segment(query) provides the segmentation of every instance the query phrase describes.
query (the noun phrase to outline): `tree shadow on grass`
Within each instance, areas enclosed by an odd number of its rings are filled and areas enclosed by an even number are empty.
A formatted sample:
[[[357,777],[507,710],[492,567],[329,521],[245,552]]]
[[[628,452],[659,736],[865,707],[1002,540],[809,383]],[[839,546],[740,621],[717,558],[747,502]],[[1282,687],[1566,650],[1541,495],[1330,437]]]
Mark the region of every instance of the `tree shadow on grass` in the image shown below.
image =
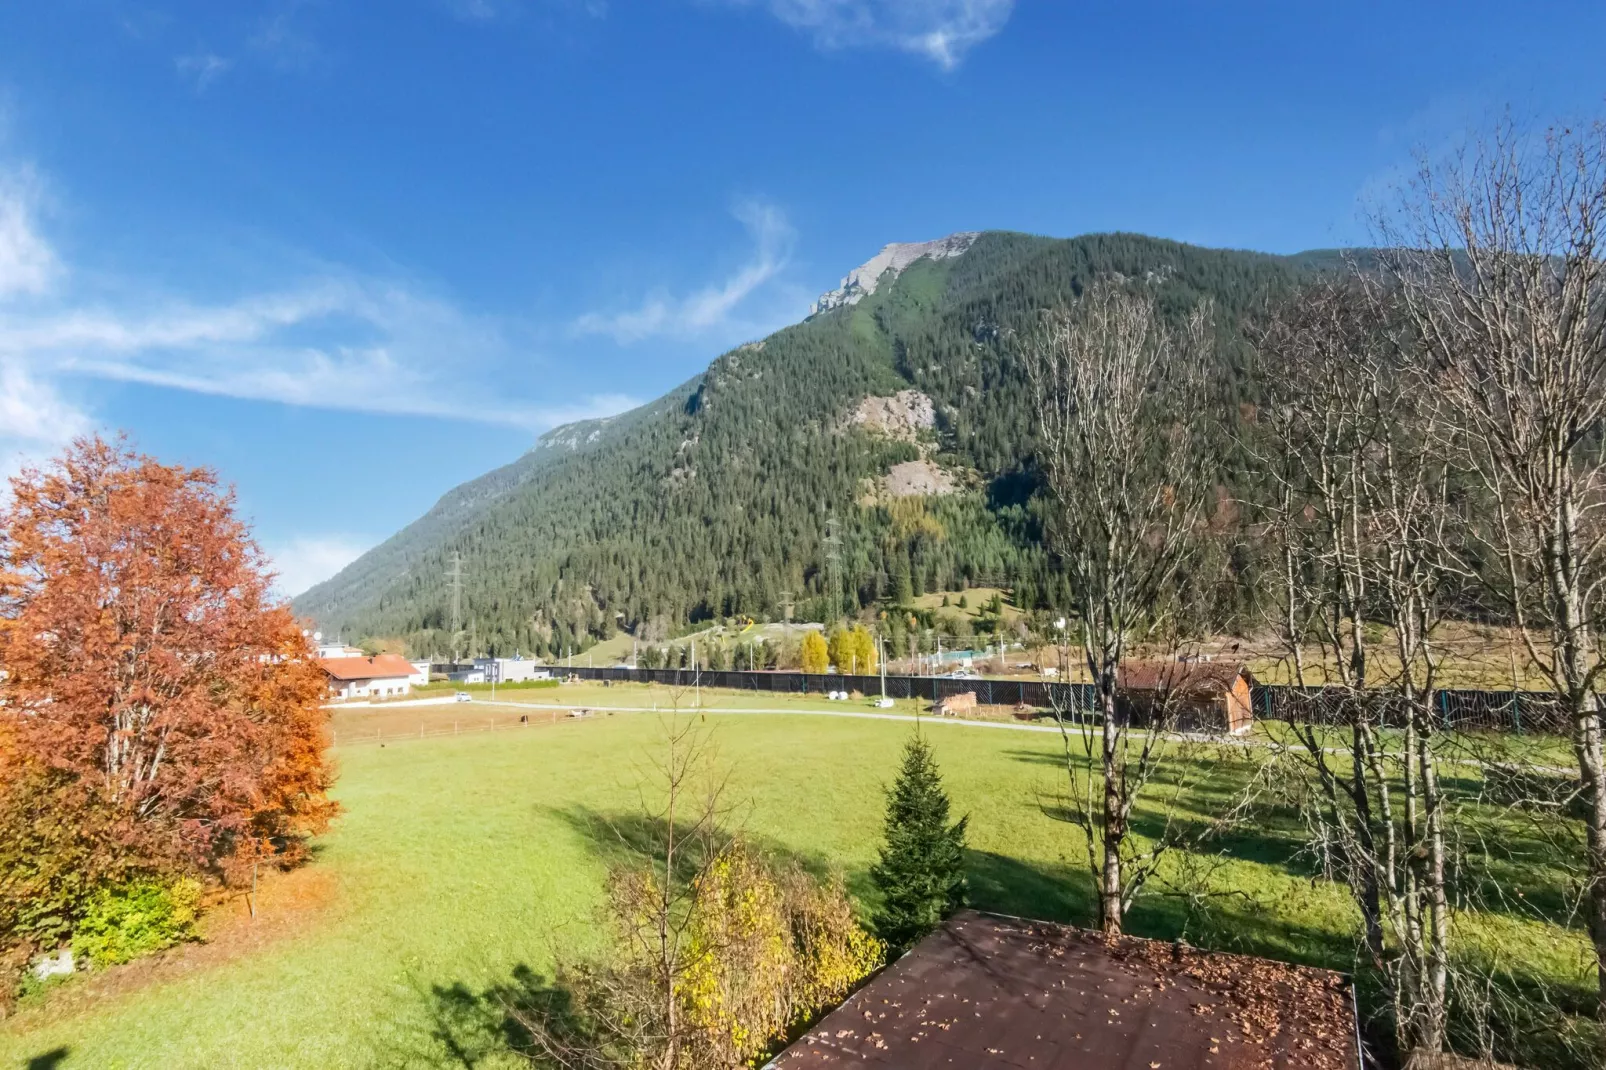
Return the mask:
[[[662,818],[635,812],[605,812],[582,806],[544,808],[546,812],[582,836],[600,861],[609,866],[651,863],[664,866],[668,827]],[[842,872],[852,890],[854,881],[821,852],[801,852],[771,837],[757,835],[744,829],[719,827],[701,835],[681,840],[675,860],[673,877],[679,882],[693,879],[714,854],[738,839],[760,855],[780,865],[795,865],[818,880]]]
[[[570,992],[522,962],[513,968],[507,979],[476,988],[462,981],[432,985],[424,995],[432,1022],[429,1037],[431,1051],[418,1062],[438,1064],[442,1052],[450,1065],[473,1070],[493,1058],[509,1052],[532,1056],[532,1036],[520,1020],[536,1013],[560,1019],[568,1017],[573,1003]]]
[[[1242,805],[1253,762],[1246,756],[1217,750],[1215,762],[1206,754],[1183,759],[1193,764],[1186,772],[1175,765],[1158,769],[1131,819],[1132,833],[1151,842],[1167,835],[1203,854],[1265,866],[1302,881],[1326,881],[1322,859],[1309,846],[1309,834],[1296,807],[1263,797],[1232,822],[1219,820]],[[1578,876],[1568,864],[1583,852],[1581,843],[1571,844],[1564,830],[1525,828],[1513,809],[1486,801],[1479,778],[1458,767],[1442,777],[1440,782],[1465,834],[1461,838],[1469,853],[1455,866],[1457,899],[1478,903],[1483,912],[1579,930],[1575,899]],[[1007,753],[1017,761],[1063,770],[1066,758],[1060,753],[1019,749]],[[1053,820],[1072,822],[1074,817],[1062,796],[1045,789],[1038,801],[1040,811]],[[1566,825],[1565,817],[1540,810],[1525,816],[1532,821]],[[1087,760],[1078,754],[1074,759],[1085,770]]]
[[[70,1048],[66,1046],[60,1046],[51,1050],[32,1057],[24,1064],[26,1070],[56,1070],[65,1060],[70,1053]]]

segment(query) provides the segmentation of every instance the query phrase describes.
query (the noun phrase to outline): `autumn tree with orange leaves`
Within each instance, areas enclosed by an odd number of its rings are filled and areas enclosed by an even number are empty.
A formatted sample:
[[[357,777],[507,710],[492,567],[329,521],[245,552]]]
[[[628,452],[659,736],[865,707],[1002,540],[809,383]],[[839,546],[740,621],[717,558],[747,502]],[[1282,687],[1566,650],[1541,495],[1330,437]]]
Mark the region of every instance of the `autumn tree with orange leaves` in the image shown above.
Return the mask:
[[[66,935],[87,896],[108,885],[146,876],[193,876],[224,885],[239,883],[263,860],[291,866],[305,857],[305,838],[324,829],[337,808],[327,795],[333,776],[327,760],[323,676],[300,626],[270,592],[266,561],[211,471],[166,465],[94,437],[77,441],[47,468],[27,470],[11,481],[11,502],[0,514],[0,948],[47,944]]]

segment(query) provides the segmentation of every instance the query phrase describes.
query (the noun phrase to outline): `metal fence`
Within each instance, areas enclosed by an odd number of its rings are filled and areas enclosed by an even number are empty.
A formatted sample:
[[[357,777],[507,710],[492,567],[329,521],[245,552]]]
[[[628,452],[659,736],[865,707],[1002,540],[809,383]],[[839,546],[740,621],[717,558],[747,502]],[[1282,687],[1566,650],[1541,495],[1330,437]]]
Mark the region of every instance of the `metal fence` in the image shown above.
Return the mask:
[[[1432,692],[1431,701],[1435,721],[1441,729],[1565,734],[1568,730],[1567,718],[1553,694],[1543,692],[1446,689]],[[1301,689],[1289,686],[1257,685],[1253,688],[1255,714],[1258,718],[1302,723],[1333,724],[1347,723],[1354,716],[1358,702],[1369,702],[1372,720],[1385,726],[1398,727],[1405,725],[1408,711],[1399,698],[1377,693],[1363,699],[1341,689]]]
[[[880,694],[884,682],[881,676],[676,669],[649,669],[572,667],[561,670],[582,679],[653,683],[671,687],[701,686],[759,692],[802,694],[841,691]],[[884,678],[886,696],[897,699],[917,698],[932,701],[972,691],[980,705],[1096,710],[1095,690],[1091,684],[1020,680],[891,675]],[[1543,692],[1456,690],[1435,691],[1433,704],[1442,727],[1446,729],[1562,733],[1569,727],[1553,696]],[[1354,713],[1354,696],[1336,689],[1301,689],[1289,686],[1257,684],[1252,688],[1253,707],[1257,718],[1305,723],[1343,723]],[[1374,712],[1384,725],[1403,723],[1403,710],[1386,705]]]
[[[609,668],[565,668],[561,670],[583,679],[652,683],[672,687],[700,686],[748,691],[798,694],[843,691],[880,695],[884,677],[872,675],[827,674],[670,669]],[[1054,703],[1062,709],[1093,707],[1094,691],[1092,685],[1051,683],[1039,681],[1000,680],[888,675],[884,679],[886,696],[897,699],[919,698],[931,701],[972,691],[980,704],[1047,708]]]

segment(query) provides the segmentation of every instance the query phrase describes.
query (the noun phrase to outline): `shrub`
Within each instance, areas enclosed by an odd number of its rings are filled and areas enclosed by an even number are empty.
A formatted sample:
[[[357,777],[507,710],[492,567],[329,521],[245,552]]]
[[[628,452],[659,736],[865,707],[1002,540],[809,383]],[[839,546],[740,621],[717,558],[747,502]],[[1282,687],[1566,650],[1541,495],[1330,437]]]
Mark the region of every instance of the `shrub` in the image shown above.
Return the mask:
[[[201,891],[199,882],[188,877],[174,881],[139,879],[126,884],[104,888],[92,896],[71,940],[74,953],[96,967],[120,964],[193,938]]]
[[[859,927],[840,878],[821,884],[796,867],[778,869],[739,843],[731,844],[696,881],[688,931],[691,966],[683,980],[679,996],[685,1018],[697,1031],[690,1044],[697,1066],[726,1067],[752,1065],[795,1027],[807,1024],[823,1010],[835,1005],[882,963],[883,945]]]

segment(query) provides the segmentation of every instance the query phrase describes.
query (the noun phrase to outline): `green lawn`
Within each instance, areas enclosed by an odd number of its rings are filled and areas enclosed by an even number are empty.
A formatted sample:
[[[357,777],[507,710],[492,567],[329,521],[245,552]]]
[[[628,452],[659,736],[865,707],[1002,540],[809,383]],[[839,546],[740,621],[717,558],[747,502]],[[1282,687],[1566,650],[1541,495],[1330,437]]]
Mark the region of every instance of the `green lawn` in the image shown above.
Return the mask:
[[[618,714],[518,731],[343,747],[339,795],[348,812],[322,843],[316,863],[336,885],[334,900],[302,934],[240,957],[62,1012],[59,992],[0,1026],[0,1064],[37,1067],[225,1067],[502,1066],[511,1062],[498,1048],[494,1011],[475,997],[522,965],[543,969],[555,946],[586,946],[610,846],[594,819],[632,813],[638,779],[661,735],[655,716]],[[892,774],[908,723],[780,715],[708,717],[722,763],[730,769],[739,822],[756,841],[814,864],[840,867],[861,896],[879,831],[882,785]],[[959,812],[971,813],[973,900],[982,907],[1023,915],[1086,922],[1091,917],[1079,839],[1041,803],[1055,784],[1056,737],[1048,734],[943,726],[928,728]],[[1290,831],[1270,827],[1217,843],[1223,862],[1209,884],[1222,895],[1197,902],[1161,894],[1141,902],[1131,920],[1134,931],[1331,965],[1351,962],[1350,912],[1343,897],[1291,862]],[[1576,933],[1529,921],[1487,916],[1468,926],[1468,939],[1498,942],[1528,970],[1556,977],[1576,968],[1583,943]],[[1235,774],[1225,753],[1190,798],[1203,812],[1231,790]]]

